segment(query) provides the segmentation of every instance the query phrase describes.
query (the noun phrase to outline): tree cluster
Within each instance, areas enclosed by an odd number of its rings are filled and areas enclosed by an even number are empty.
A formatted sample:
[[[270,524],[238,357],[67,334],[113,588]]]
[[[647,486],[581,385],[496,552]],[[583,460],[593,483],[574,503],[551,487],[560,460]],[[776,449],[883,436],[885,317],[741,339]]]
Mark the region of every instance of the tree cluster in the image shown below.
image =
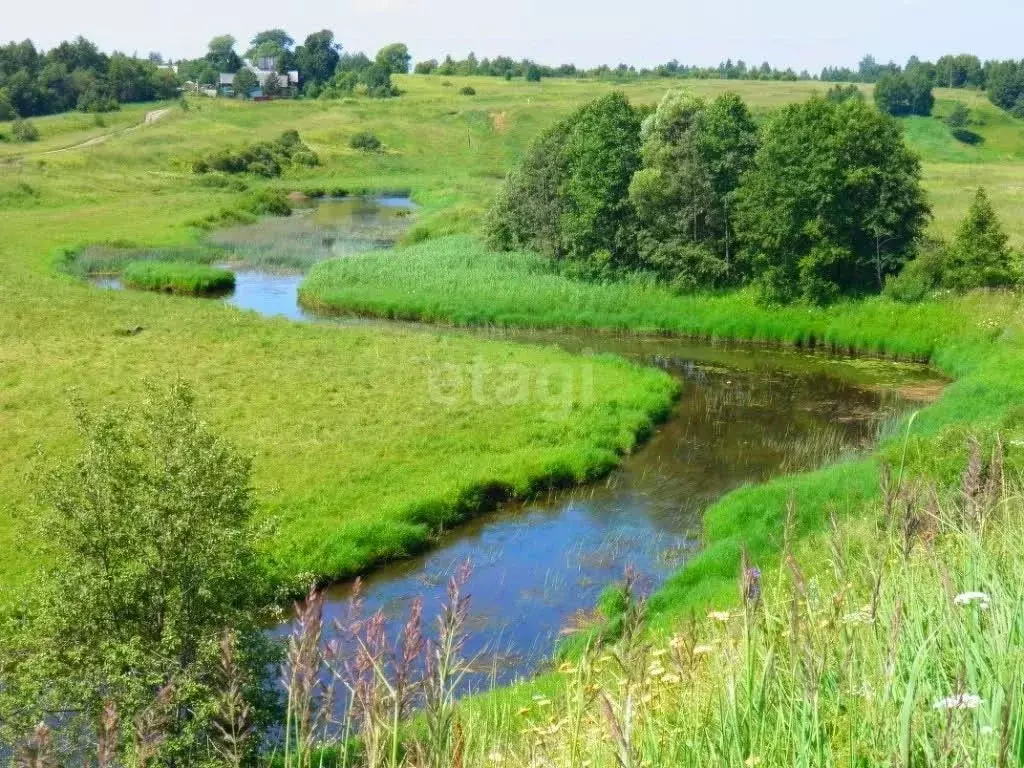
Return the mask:
[[[874,90],[874,100],[879,109],[891,115],[899,117],[912,115],[925,116],[931,115],[935,103],[932,81],[919,70],[912,70],[907,73],[886,73],[876,82]]]
[[[0,46],[0,120],[37,116],[78,109],[83,111],[100,112],[116,110],[121,103],[147,101],[171,97],[176,93],[178,84],[172,71],[160,67],[148,59],[140,59],[120,53],[104,54],[91,42],[81,37],[73,41],[63,43],[48,51],[39,51],[30,40]]]
[[[685,291],[756,283],[767,300],[828,302],[842,295],[875,292],[912,257],[929,215],[922,190],[920,161],[906,147],[898,123],[858,98],[817,98],[778,110],[758,129],[741,98],[727,93],[711,102],[679,92],[668,94],[653,112],[644,116],[617,93],[594,101],[540,135],[503,186],[488,217],[487,234],[493,248],[540,250],[574,273],[599,276],[642,271]]]

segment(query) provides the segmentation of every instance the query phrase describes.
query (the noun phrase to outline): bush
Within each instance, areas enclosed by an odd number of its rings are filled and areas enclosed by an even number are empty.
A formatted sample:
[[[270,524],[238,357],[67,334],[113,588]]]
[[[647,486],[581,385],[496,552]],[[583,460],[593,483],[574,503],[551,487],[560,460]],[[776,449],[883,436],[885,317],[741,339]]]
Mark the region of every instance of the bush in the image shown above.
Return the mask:
[[[15,141],[25,143],[37,141],[39,138],[39,132],[33,123],[27,120],[23,120],[19,118],[15,120],[12,126],[12,136]]]
[[[319,165],[319,157],[301,141],[298,133],[292,129],[284,132],[276,141],[261,142],[236,150],[224,149],[195,161],[192,166],[194,172],[198,174],[217,172],[231,174],[248,173],[269,178],[280,176],[286,168],[293,166],[309,167]]]
[[[349,143],[351,148],[361,151],[372,152],[379,151],[382,147],[382,143],[378,137],[370,132],[364,131],[356,134],[352,137]]]
[[[905,303],[915,303],[923,300],[942,283],[945,270],[946,244],[939,240],[927,239],[919,247],[918,255],[906,264],[900,273],[887,277],[883,294],[894,300]]]
[[[908,75],[892,73],[887,73],[875,84],[874,100],[880,110],[894,116],[903,116],[912,115],[927,116],[931,114],[935,101],[930,80],[920,73],[914,72]]]
[[[244,211],[259,216],[290,216],[292,210],[286,194],[280,190],[268,189],[262,189],[250,194],[246,199],[242,207]]]
[[[466,96],[475,96],[476,92],[474,88],[470,86],[465,86],[459,90],[459,94]]]

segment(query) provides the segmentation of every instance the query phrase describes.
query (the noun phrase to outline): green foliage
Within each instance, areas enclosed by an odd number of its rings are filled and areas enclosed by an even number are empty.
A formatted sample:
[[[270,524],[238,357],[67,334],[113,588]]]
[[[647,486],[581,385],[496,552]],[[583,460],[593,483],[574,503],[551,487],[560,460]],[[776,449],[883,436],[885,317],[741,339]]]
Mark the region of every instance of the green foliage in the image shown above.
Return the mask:
[[[300,74],[301,80],[308,85],[321,86],[329,81],[333,76],[340,59],[340,44],[335,41],[333,32],[326,29],[309,35],[302,46],[298,47],[295,52],[295,64]]]
[[[1004,231],[984,189],[979,188],[966,216],[957,229],[956,235],[948,250],[947,263],[943,281],[946,286],[960,290],[982,287],[995,287],[1012,285],[1016,281],[1008,245],[1008,237]]]
[[[235,276],[230,270],[199,264],[183,262],[151,261],[136,261],[126,265],[121,274],[122,280],[126,286],[137,289],[185,295],[221,294],[234,288]]]
[[[277,177],[290,168],[311,167],[319,165],[319,159],[301,140],[298,133],[293,130],[287,130],[276,140],[256,143],[237,150],[224,149],[194,161],[192,165],[193,171],[198,174],[217,172],[230,174],[249,173],[265,177]]]
[[[263,60],[269,60],[274,70],[287,70],[291,63],[291,51],[294,41],[284,30],[278,28],[264,31],[257,34],[250,40],[250,47],[246,52],[245,57],[255,64]]]
[[[987,67],[986,90],[991,102],[1002,109],[1013,113],[1018,117],[1024,117],[1024,61],[1011,61],[993,62]]]
[[[614,92],[582,107],[568,121],[564,150],[565,176],[559,188],[562,207],[559,223],[561,250],[565,258],[585,264],[602,251],[610,253],[610,267],[629,266],[635,254],[635,217],[628,197],[630,181],[640,164],[640,119],[623,94]],[[600,259],[596,259],[593,266],[601,267]]]
[[[393,84],[391,77],[391,70],[389,65],[378,62],[361,71],[359,75],[359,81],[365,86],[367,96],[374,98],[387,98],[400,95],[398,90]]]
[[[564,201],[561,191],[567,172],[565,150],[571,117],[547,129],[535,138],[519,165],[509,173],[488,213],[485,225],[487,241],[491,247],[500,250],[532,249],[556,259],[562,255],[561,223]]]
[[[860,88],[855,84],[841,85],[836,84],[825,93],[826,100],[833,103],[840,103],[850,100],[864,101],[864,95]]]
[[[407,46],[402,43],[394,43],[384,47],[378,51],[375,62],[390,74],[408,74],[411,62],[411,56]]]
[[[742,100],[734,94],[724,94],[711,103],[679,92],[670,92],[643,125],[643,167],[632,178],[629,195],[639,222],[639,265],[682,289],[714,287],[739,278],[733,262],[731,210],[742,174],[748,169],[757,145],[756,128]]]
[[[376,152],[382,150],[382,141],[374,134],[367,131],[362,131],[353,135],[349,142],[350,147],[357,150],[369,152]]]
[[[288,91],[287,87],[282,85],[280,75],[275,71],[270,71],[264,80],[262,88],[262,92],[263,96],[272,98],[279,97],[286,95]]]
[[[907,262],[899,273],[889,275],[885,280],[884,294],[893,300],[905,303],[915,303],[923,300],[942,284],[946,266],[946,244],[940,241],[928,239],[918,245],[917,254],[913,259]]]
[[[0,88],[0,122],[14,120],[18,115],[14,107],[11,103],[10,98],[6,90]]]
[[[242,206],[246,212],[257,216],[290,216],[292,209],[286,194],[282,190],[268,189],[260,189],[248,195],[244,200]]]
[[[133,719],[160,703],[161,736],[151,746],[163,758],[193,764],[207,757],[216,695],[218,644],[226,630],[234,630],[249,682],[245,691],[253,704],[265,698],[267,647],[258,624],[258,610],[266,604],[267,584],[256,557],[250,463],[207,426],[193,411],[194,394],[179,382],[166,390],[155,389],[143,404],[91,413],[80,406],[76,414],[83,444],[74,457],[57,461],[39,480],[39,503],[29,523],[45,533],[41,563],[48,564],[3,632],[4,682],[0,695],[7,744],[29,725],[58,714],[70,733],[87,739],[96,731],[101,713],[112,704],[118,714],[112,728],[123,730],[122,744],[131,744]],[[73,739],[68,752],[81,747]]]
[[[101,53],[93,43],[80,37],[70,42],[63,42],[48,52],[38,51],[29,40],[0,46],[0,119],[12,119],[11,111],[27,118],[78,109],[82,111],[107,112],[116,110],[121,102],[140,102],[174,97],[178,85],[174,73],[157,67],[153,61],[132,57],[119,53],[108,55]]]
[[[471,86],[464,86],[459,90],[459,94],[465,96],[476,96],[476,90]]]
[[[25,120],[19,118],[13,121],[11,130],[13,139],[18,142],[27,143],[39,140],[39,131],[31,121]]]
[[[874,100],[880,110],[894,116],[920,115],[927,116],[931,114],[935,102],[930,80],[919,72],[915,71],[908,74],[888,73],[882,76],[875,85]]]
[[[205,59],[206,63],[218,73],[236,73],[242,69],[242,61],[234,50],[236,39],[230,35],[221,35],[215,37],[210,41]]]
[[[787,107],[774,114],[765,127],[753,167],[745,177],[738,194],[737,223],[754,274],[767,300],[785,302],[801,297],[814,302],[828,301],[839,295],[881,290],[885,277],[899,270],[927,222],[929,210],[921,186],[921,163],[905,146],[898,123],[857,100],[836,104],[815,97],[808,102]]]
[[[951,128],[955,129],[967,127],[971,123],[970,110],[963,102],[957,101],[949,115],[945,119],[946,124]]]
[[[236,96],[241,97],[246,97],[253,91],[259,88],[259,80],[255,73],[243,66],[235,75],[232,85],[233,90]]]

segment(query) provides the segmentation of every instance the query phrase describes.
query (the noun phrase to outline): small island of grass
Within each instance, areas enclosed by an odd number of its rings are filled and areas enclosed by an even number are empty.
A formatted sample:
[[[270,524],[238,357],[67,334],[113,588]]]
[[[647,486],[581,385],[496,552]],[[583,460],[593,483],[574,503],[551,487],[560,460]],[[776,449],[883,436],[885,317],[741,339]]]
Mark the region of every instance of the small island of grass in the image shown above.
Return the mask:
[[[137,261],[127,264],[122,273],[122,280],[125,286],[130,288],[185,295],[215,295],[233,290],[235,283],[235,274],[229,270],[201,264],[174,262]]]

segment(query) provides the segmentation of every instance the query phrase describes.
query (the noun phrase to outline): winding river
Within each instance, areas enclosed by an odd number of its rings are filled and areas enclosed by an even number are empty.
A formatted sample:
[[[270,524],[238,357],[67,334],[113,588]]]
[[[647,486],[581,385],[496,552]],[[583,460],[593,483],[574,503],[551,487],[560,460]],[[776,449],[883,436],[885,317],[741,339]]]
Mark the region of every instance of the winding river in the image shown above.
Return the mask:
[[[860,359],[846,359],[740,345],[705,345],[682,339],[584,332],[451,331],[501,337],[513,342],[557,345],[573,352],[609,352],[662,368],[683,381],[683,393],[669,421],[602,483],[504,507],[444,535],[430,552],[374,571],[363,580],[364,611],[383,611],[393,631],[400,626],[413,599],[423,597],[428,618],[442,601],[447,580],[462,562],[472,562],[469,655],[480,659],[471,685],[488,686],[531,674],[548,658],[559,636],[585,624],[602,590],[632,565],[655,587],[698,548],[703,509],[731,489],[869,450],[902,413],[939,394],[942,382],[924,367]],[[353,254],[393,242],[408,223],[412,206],[402,198],[328,201],[288,219],[275,219],[214,234],[213,242],[237,258],[236,290],[224,300],[242,309],[304,321],[347,325],[388,324],[353,318],[319,318],[298,306],[297,291],[304,269],[317,260]],[[341,583],[328,591],[326,619],[343,618],[353,585]]]

